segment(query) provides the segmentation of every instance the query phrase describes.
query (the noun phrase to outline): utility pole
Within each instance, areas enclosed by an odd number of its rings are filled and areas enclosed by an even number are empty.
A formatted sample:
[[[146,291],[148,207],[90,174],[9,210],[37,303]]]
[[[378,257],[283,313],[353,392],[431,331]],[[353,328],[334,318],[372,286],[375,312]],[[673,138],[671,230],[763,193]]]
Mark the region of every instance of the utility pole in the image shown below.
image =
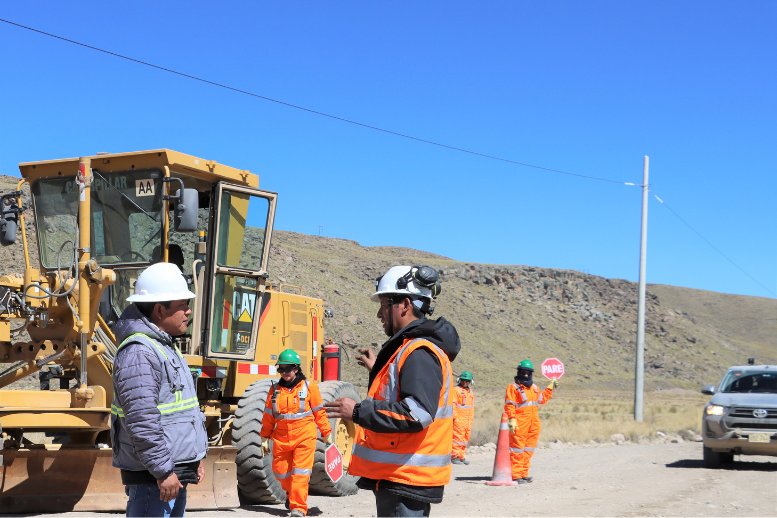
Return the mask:
[[[638,313],[635,376],[635,386],[634,417],[636,422],[643,422],[644,386],[644,359],[645,325],[646,285],[646,256],[647,234],[647,210],[649,185],[648,180],[649,157],[645,155],[643,169],[642,201],[641,241],[640,246],[639,282],[638,297]]]

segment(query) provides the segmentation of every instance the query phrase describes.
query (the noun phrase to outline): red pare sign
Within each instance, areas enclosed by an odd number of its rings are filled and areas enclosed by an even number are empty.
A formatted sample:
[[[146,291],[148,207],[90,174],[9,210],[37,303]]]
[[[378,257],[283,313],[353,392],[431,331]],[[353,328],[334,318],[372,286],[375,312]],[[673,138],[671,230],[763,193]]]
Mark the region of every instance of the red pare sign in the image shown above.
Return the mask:
[[[561,361],[556,358],[548,358],[541,364],[542,373],[546,378],[551,379],[553,378],[560,379],[563,375],[565,371],[564,369],[564,365]]]
[[[337,482],[343,475],[343,471],[342,456],[335,444],[328,446],[325,451],[326,473],[333,482]]]

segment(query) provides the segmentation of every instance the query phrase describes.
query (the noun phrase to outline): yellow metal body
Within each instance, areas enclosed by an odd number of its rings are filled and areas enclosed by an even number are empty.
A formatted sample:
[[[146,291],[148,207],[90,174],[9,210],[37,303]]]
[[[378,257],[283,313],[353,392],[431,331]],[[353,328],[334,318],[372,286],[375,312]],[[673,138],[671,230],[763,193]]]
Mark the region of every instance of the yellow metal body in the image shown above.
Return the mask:
[[[303,371],[311,379],[321,380],[319,345],[323,338],[323,301],[301,295],[300,288],[281,286],[279,291],[265,284],[266,272],[262,269],[258,277],[242,277],[241,248],[248,229],[248,198],[239,193],[239,188],[258,188],[259,178],[252,173],[167,149],[133,152],[19,164],[23,180],[34,187],[38,181],[63,180],[64,188],[51,194],[53,204],[77,193],[78,237],[74,247],[77,256],[72,271],[46,264],[30,265],[28,243],[20,213],[25,259],[24,275],[8,274],[0,276],[0,296],[8,293],[23,304],[0,304],[0,362],[14,366],[0,376],[0,389],[39,370],[46,365],[61,365],[65,377],[76,380],[75,389],[49,391],[0,390],[0,441],[6,447],[0,451],[0,508],[7,512],[40,512],[104,510],[124,510],[126,499],[117,469],[111,467],[111,450],[100,446],[109,443],[110,407],[113,400],[112,359],[118,344],[101,311],[107,293],[121,292],[120,277],[130,287],[140,269],[125,266],[103,267],[120,258],[94,247],[101,230],[92,203],[111,190],[111,181],[128,191],[130,187],[108,177],[126,171],[131,183],[134,171],[158,171],[163,178],[181,179],[186,188],[194,188],[203,196],[211,196],[218,181],[236,186],[221,242],[226,246],[224,263],[198,272],[198,262],[186,263],[184,273],[192,275],[197,294],[191,338],[181,346],[189,366],[198,376],[198,394],[211,441],[206,470],[206,482],[188,490],[189,509],[237,507],[235,448],[231,445],[230,418],[246,388],[256,380],[277,376],[274,365],[280,351],[291,347],[301,355]],[[239,300],[237,280],[245,278],[257,279],[256,292],[262,311],[237,315],[227,302]],[[220,333],[245,336],[248,332],[256,357],[247,360],[240,355],[242,349],[208,349],[200,345]],[[161,260],[169,260],[174,233],[167,216],[173,205],[167,200],[161,201]],[[30,444],[22,432],[67,432],[70,444]],[[220,301],[208,287],[207,271],[227,277]],[[105,242],[137,239],[130,219],[125,220],[127,236],[100,235]],[[55,249],[44,234],[50,223],[35,219],[40,245]],[[224,328],[214,330],[213,304],[225,306]],[[35,214],[50,200],[40,192],[32,197]],[[215,246],[220,229],[216,228],[210,241],[195,248],[194,254]],[[271,204],[264,235],[269,240],[275,206]],[[29,334],[30,341],[19,341],[21,327]],[[168,196],[174,183],[158,184]],[[266,268],[268,244],[260,261]],[[47,296],[45,290],[62,294],[67,296]],[[138,197],[144,186],[138,184]]]

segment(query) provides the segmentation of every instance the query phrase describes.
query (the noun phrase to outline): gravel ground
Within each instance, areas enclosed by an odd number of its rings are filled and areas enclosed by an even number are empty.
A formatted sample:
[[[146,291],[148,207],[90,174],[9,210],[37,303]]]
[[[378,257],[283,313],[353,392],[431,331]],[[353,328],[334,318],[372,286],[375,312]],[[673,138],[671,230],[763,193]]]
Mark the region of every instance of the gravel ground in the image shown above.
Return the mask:
[[[454,465],[451,483],[446,489],[443,503],[432,506],[432,516],[777,516],[777,459],[770,457],[736,457],[737,461],[726,469],[710,470],[702,468],[702,445],[696,442],[675,443],[568,446],[538,450],[534,457],[531,472],[535,482],[515,487],[491,487],[484,484],[492,475],[494,454],[492,450],[479,448],[469,454],[470,466]],[[375,516],[374,496],[369,492],[361,491],[356,495],[339,498],[313,496],[309,497],[310,515],[337,516]],[[287,516],[287,510],[279,506],[245,506],[237,510],[186,512],[189,517],[227,517],[256,515]],[[118,514],[88,513],[89,517],[114,516]],[[77,516],[79,513],[64,513],[56,516]]]

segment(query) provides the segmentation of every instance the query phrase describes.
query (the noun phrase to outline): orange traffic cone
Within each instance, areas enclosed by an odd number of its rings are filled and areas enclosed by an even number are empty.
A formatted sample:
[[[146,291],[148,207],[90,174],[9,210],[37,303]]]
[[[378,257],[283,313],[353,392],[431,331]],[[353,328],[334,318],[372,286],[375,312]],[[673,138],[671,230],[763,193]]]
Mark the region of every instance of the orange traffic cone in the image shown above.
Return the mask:
[[[496,450],[494,468],[491,480],[486,482],[487,485],[500,486],[514,486],[518,484],[512,478],[512,473],[510,457],[508,417],[504,412],[502,416]]]

